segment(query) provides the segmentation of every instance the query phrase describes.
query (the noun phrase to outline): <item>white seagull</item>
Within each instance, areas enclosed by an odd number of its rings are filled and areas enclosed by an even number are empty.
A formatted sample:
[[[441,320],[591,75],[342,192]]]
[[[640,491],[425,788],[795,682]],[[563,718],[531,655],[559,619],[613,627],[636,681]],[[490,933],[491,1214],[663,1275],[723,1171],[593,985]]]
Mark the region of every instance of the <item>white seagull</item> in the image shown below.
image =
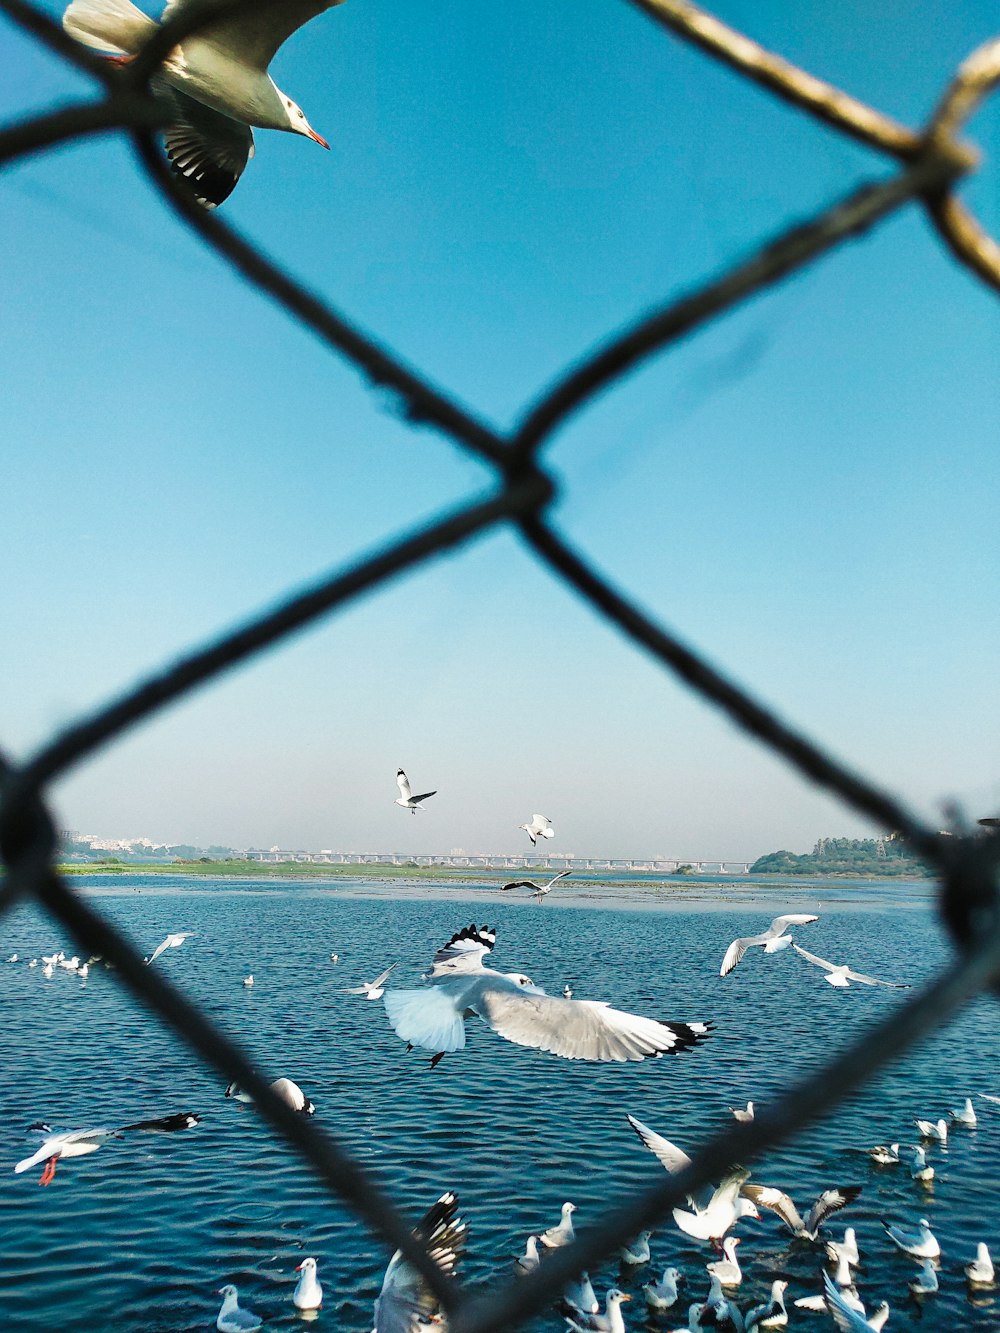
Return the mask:
[[[708,1240],[720,1248],[725,1233],[743,1216],[760,1217],[753,1202],[741,1193],[741,1188],[749,1178],[750,1172],[736,1166],[716,1189],[707,1188],[696,1197],[688,1195],[691,1212],[676,1207],[673,1211],[674,1221],[681,1230],[697,1239]],[[627,1120],[644,1146],[655,1156],[669,1173],[675,1174],[689,1166],[692,1160],[684,1151],[628,1113]]]
[[[300,1087],[293,1080],[283,1077],[274,1081],[270,1086],[270,1090],[293,1110],[306,1115],[313,1115],[316,1109],[311,1100],[307,1098]],[[229,1083],[225,1091],[225,1097],[234,1099],[246,1105],[253,1105],[253,1097],[236,1082]]]
[[[568,1304],[590,1314],[598,1313],[600,1306],[595,1293],[588,1273],[586,1271],[580,1274],[579,1282],[569,1284],[565,1290],[563,1299]]]
[[[947,1143],[948,1133],[948,1125],[942,1116],[936,1122],[923,1119],[915,1119],[915,1124],[923,1138],[932,1142],[937,1142],[943,1145]]]
[[[373,1333],[416,1333],[440,1324],[439,1303],[423,1278],[397,1249],[388,1265],[379,1295],[375,1302],[375,1321]],[[451,1192],[445,1194],[430,1208],[414,1231],[415,1237],[423,1243],[433,1261],[447,1274],[452,1274],[463,1252],[467,1239],[467,1223],[457,1216],[457,1197]]]
[[[844,1236],[842,1242],[830,1241],[825,1242],[828,1256],[835,1262],[839,1264],[841,1260],[846,1260],[848,1265],[856,1268],[859,1264],[860,1257],[855,1228],[845,1228]]]
[[[577,1333],[625,1333],[625,1325],[621,1310],[621,1303],[632,1300],[631,1296],[623,1292],[618,1288],[612,1288],[606,1293],[605,1314],[592,1314],[580,1309],[573,1309],[572,1317],[566,1316],[566,1324]]]
[[[403,769],[397,769],[396,781],[400,792],[400,797],[396,799],[394,803],[415,813],[417,809],[423,809],[422,802],[437,793],[435,789],[413,797],[410,784]]]
[[[531,1273],[540,1265],[540,1258],[538,1250],[538,1237],[534,1235],[529,1235],[526,1240],[525,1251],[524,1255],[517,1257],[515,1261],[516,1271],[523,1274]]]
[[[252,988],[254,984],[254,978],[253,974],[250,974],[244,978],[242,983],[245,988]]]
[[[880,985],[892,988],[910,988],[909,984],[886,981],[856,972],[845,964],[837,965],[824,960],[793,943],[793,948],[808,961],[826,972],[825,980],[831,985],[837,988],[848,988],[850,981],[866,985]]]
[[[745,1109],[737,1108],[729,1108],[732,1115],[737,1122],[746,1123],[753,1121],[754,1117],[754,1101],[748,1101]]]
[[[935,1173],[934,1168],[927,1163],[926,1156],[923,1148],[919,1146],[913,1146],[911,1150],[910,1169],[911,1178],[919,1182],[928,1183],[933,1180]]]
[[[251,1333],[262,1326],[263,1322],[262,1318],[238,1304],[238,1289],[233,1284],[227,1284],[216,1293],[224,1297],[216,1322],[216,1327],[219,1333]]]
[[[739,938],[732,941],[727,950],[720,969],[720,976],[726,976],[735,968],[749,948],[755,946],[763,946],[766,953],[772,953],[782,950],[792,943],[791,937],[786,934],[789,927],[811,923],[818,919],[816,915],[802,914],[787,914],[775,918],[767,930],[755,936]]]
[[[54,1177],[58,1161],[93,1153],[112,1139],[120,1138],[130,1132],[172,1133],[195,1127],[202,1118],[194,1113],[184,1112],[110,1128],[105,1127],[54,1132],[47,1125],[39,1124],[32,1127],[32,1131],[44,1135],[41,1145],[32,1155],[18,1162],[13,1169],[15,1174],[19,1174],[44,1161],[45,1165],[39,1184],[48,1186]]]
[[[763,1328],[777,1328],[787,1326],[788,1318],[784,1297],[789,1282],[779,1279],[772,1282],[770,1297],[766,1302],[748,1310],[745,1319],[745,1326],[747,1333]]]
[[[317,1260],[313,1257],[305,1257],[295,1270],[301,1274],[294,1291],[292,1299],[295,1306],[301,1310],[315,1310],[321,1308],[323,1297],[322,1286],[317,1278]]]
[[[917,1276],[908,1283],[909,1288],[915,1295],[922,1296],[935,1293],[939,1290],[939,1286],[934,1259],[923,1259],[920,1265],[920,1269]]]
[[[717,1277],[723,1286],[736,1286],[741,1284],[743,1276],[736,1252],[736,1248],[740,1243],[740,1237],[726,1236],[722,1242],[723,1258],[706,1264],[708,1275]]]
[[[970,1284],[976,1286],[993,1286],[995,1279],[994,1267],[987,1244],[979,1242],[977,1246],[977,1258],[965,1266],[964,1271]]]
[[[572,1215],[576,1210],[576,1205],[571,1202],[566,1202],[562,1204],[560,1222],[540,1233],[538,1238],[542,1245],[548,1248],[559,1248],[571,1244],[575,1237]]]
[[[939,1258],[941,1253],[939,1242],[930,1230],[927,1219],[920,1218],[917,1232],[909,1232],[891,1226],[883,1220],[882,1224],[889,1238],[902,1251],[917,1259],[932,1258]]]
[[[900,1143],[894,1143],[889,1145],[878,1145],[868,1150],[868,1154],[874,1164],[882,1166],[897,1165],[900,1160]]]
[[[185,941],[193,936],[196,932],[179,932],[166,935],[168,936],[160,943],[149,958],[144,961],[150,966],[167,948],[177,948],[183,945]]]
[[[393,963],[372,981],[363,983],[358,987],[341,988],[343,993],[359,995],[363,995],[366,1000],[373,1001],[381,998],[384,993],[384,984],[391,972],[399,964]]]
[[[628,1245],[621,1247],[619,1251],[619,1258],[624,1265],[639,1266],[648,1263],[651,1257],[649,1242],[653,1234],[651,1230],[642,1230],[635,1241]]]
[[[533,846],[537,843],[539,837],[549,839],[554,836],[554,830],[550,820],[545,815],[534,813],[530,822],[517,826],[526,831]]]
[[[748,1184],[743,1187],[743,1194],[757,1205],[767,1208],[776,1213],[791,1233],[797,1237],[815,1241],[820,1227],[826,1218],[855,1200],[861,1193],[861,1186],[841,1186],[826,1190],[816,1199],[804,1222],[789,1196],[782,1191],[772,1187]]]
[[[858,1309],[851,1305],[837,1288],[828,1275],[824,1271],[823,1278],[825,1306],[841,1333],[870,1333],[871,1329],[880,1330],[888,1317],[889,1307],[884,1301],[873,1316],[866,1318],[863,1305]],[[796,1305],[800,1305],[801,1301],[796,1301]]]
[[[499,973],[483,967],[483,958],[494,948],[495,932],[482,936],[474,926],[458,932],[435,956],[427,988],[387,991],[382,1000],[394,1032],[410,1046],[433,1051],[432,1067],[447,1053],[465,1048],[465,1016],[478,1015],[503,1039],[571,1059],[624,1062],[686,1050],[708,1038],[711,1023],[662,1022],[613,1008],[608,1003],[549,996],[522,973]]]
[[[977,1118],[971,1098],[966,1097],[963,1107],[950,1111],[950,1117],[954,1125],[972,1129],[977,1126]]]
[[[557,874],[546,883],[542,885],[530,880],[515,881],[500,886],[502,891],[507,891],[523,887],[528,888],[535,896],[536,902],[540,903],[546,894],[548,894],[559,880],[571,874],[571,871],[565,871]]]
[[[676,1303],[678,1296],[677,1285],[681,1277],[680,1271],[675,1267],[666,1267],[659,1282],[649,1282],[644,1285],[643,1290],[647,1305],[650,1309],[655,1311],[668,1309]]]
[[[326,141],[310,126],[301,109],[276,86],[266,71],[281,44],[308,20],[339,4],[342,0],[283,0],[246,12],[236,9],[183,38],[167,55],[151,83],[155,94],[171,113],[171,123],[164,132],[165,151],[173,172],[189,186],[201,204],[210,208],[222,203],[234,188],[255,148],[251,126],[299,133],[328,149]],[[73,0],[62,17],[65,30],[81,43],[127,64],[159,30],[159,26],[128,0]],[[201,0],[169,0],[162,16],[164,22],[195,10]]]
[[[739,1310],[724,1294],[718,1278],[713,1275],[708,1296],[703,1304],[689,1311],[689,1322],[693,1328],[710,1328],[722,1330],[726,1333],[743,1333],[745,1323]],[[697,1313],[692,1323],[691,1316],[697,1309]]]

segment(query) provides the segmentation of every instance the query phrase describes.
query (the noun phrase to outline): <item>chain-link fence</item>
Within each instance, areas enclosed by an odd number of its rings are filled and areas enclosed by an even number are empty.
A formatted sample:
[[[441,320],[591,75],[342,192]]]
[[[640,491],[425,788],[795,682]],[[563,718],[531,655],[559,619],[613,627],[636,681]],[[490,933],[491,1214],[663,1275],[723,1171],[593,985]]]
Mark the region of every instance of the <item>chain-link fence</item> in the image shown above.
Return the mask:
[[[216,215],[203,210],[173,178],[154,140],[166,114],[150,93],[149,80],[176,42],[218,13],[253,9],[282,0],[215,0],[169,21],[127,67],[110,65],[73,42],[45,13],[22,0],[0,0],[0,9],[41,43],[99,82],[103,96],[0,128],[0,165],[94,132],[117,128],[129,136],[153,184],[169,206],[235,269],[405,405],[407,420],[441,431],[495,470],[494,498],[458,509],[150,678],[106,708],[82,718],[20,766],[1,758],[0,845],[6,872],[0,891],[0,912],[31,898],[60,920],[81,945],[113,962],[122,983],[221,1073],[243,1084],[273,1128],[296,1147],[333,1191],[421,1270],[447,1312],[452,1333],[482,1333],[509,1328],[550,1302],[569,1279],[666,1214],[696,1187],[718,1179],[732,1163],[750,1161],[843,1098],[1000,976],[1000,924],[995,883],[1000,837],[940,836],[868,779],[841,766],[650,619],[588,564],[546,521],[556,490],[540,456],[553,431],[611,382],[718,315],[906,206],[921,206],[952,253],[991,287],[1000,290],[1000,250],[954,192],[959,182],[977,167],[978,156],[956,135],[1000,77],[1000,38],[985,44],[963,61],[926,126],[914,131],[779,58],[684,0],[630,0],[657,24],[838,131],[884,154],[895,167],[888,176],[856,190],[820,214],[776,236],[722,276],[637,322],[566,373],[508,437],[489,428],[273,264]],[[735,1124],[702,1145],[689,1166],[616,1211],[534,1273],[486,1296],[470,1296],[433,1264],[387,1197],[334,1140],[278,1100],[242,1052],[129,946],[111,923],[78,897],[52,869],[57,837],[44,800],[49,782],[176,698],[398,574],[501,523],[517,528],[526,546],[608,622],[801,773],[880,825],[897,830],[940,877],[940,911],[960,949],[960,956],[936,981],[830,1065],[747,1124]]]

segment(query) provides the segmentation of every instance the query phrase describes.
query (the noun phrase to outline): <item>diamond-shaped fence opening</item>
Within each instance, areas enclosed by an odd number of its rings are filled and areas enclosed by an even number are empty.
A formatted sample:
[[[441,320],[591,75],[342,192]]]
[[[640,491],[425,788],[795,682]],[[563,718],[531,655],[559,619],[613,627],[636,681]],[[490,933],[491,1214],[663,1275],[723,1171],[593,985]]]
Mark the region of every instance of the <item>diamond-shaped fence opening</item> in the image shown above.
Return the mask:
[[[27,0],[0,0],[3,11],[47,48],[99,81],[102,96],[0,128],[0,165],[108,127],[130,136],[156,190],[203,241],[334,350],[404,404],[408,421],[441,431],[495,470],[494,497],[451,512],[160,672],[91,717],[81,718],[19,766],[1,759],[0,847],[6,869],[0,911],[31,898],[67,926],[82,948],[101,954],[116,966],[119,980],[222,1074],[243,1084],[273,1128],[297,1149],[331,1190],[420,1269],[445,1309],[454,1333],[482,1333],[511,1327],[551,1301],[567,1280],[664,1215],[694,1188],[774,1146],[870,1078],[890,1059],[945,1021],[962,1003],[993,983],[1000,969],[1000,934],[995,883],[1000,837],[940,836],[866,778],[847,769],[783,723],[615,589],[556,533],[545,518],[556,489],[539,456],[552,432],[607,385],[718,315],[906,206],[921,206],[952,253],[985,283],[1000,291],[1000,251],[954,192],[957,183],[975,169],[978,156],[956,135],[1000,77],[1000,39],[988,42],[962,63],[926,126],[913,131],[781,59],[684,0],[632,0],[657,24],[751,79],[801,112],[885,155],[893,171],[762,245],[746,260],[634,324],[567,371],[508,437],[493,431],[288,276],[215,215],[204,211],[172,177],[153,140],[165,117],[148,81],[176,41],[222,11],[251,10],[280,0],[216,0],[172,18],[127,68],[113,67],[81,48]],[[883,826],[896,829],[940,877],[940,912],[960,947],[960,956],[937,980],[814,1077],[748,1124],[736,1124],[701,1145],[690,1167],[609,1214],[588,1234],[531,1275],[487,1296],[468,1296],[430,1260],[394,1206],[334,1140],[279,1102],[237,1047],[156,971],[146,967],[112,924],[72,892],[51,867],[57,841],[45,801],[48,785],[62,773],[184,693],[398,574],[501,524],[516,527],[527,548],[615,628],[799,772]]]

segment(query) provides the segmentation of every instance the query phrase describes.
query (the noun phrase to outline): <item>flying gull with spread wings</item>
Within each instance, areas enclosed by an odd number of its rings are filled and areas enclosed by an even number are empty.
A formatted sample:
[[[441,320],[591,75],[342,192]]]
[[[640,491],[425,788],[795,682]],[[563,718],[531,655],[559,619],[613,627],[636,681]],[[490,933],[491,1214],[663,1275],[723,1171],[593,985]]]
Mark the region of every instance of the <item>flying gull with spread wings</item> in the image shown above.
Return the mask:
[[[894,988],[911,988],[907,983],[897,983],[876,978],[854,971],[846,964],[837,965],[822,959],[793,943],[793,948],[808,961],[826,972],[824,980],[836,988],[848,988],[851,981],[870,986],[878,985]]]
[[[484,960],[495,947],[496,931],[472,925],[456,933],[435,955],[428,977],[431,984],[423,988],[387,991],[382,1000],[395,1033],[410,1046],[433,1051],[432,1067],[447,1053],[465,1048],[465,1016],[479,1016],[504,1039],[571,1059],[624,1062],[679,1053],[707,1039],[712,1023],[663,1022],[621,1011],[603,1002],[550,996],[523,973],[500,973],[484,967]]]
[[[807,914],[785,914],[774,919],[766,931],[750,937],[736,938],[729,946],[725,954],[720,970],[720,976],[725,976],[734,970],[749,948],[755,946],[763,946],[765,953],[779,952],[793,942],[787,932],[789,927],[807,924],[817,920],[818,916]]]
[[[400,797],[396,799],[394,803],[415,813],[418,808],[423,808],[421,802],[436,794],[436,790],[413,796],[409,781],[404,771],[400,767],[397,771],[396,780],[400,793]]]
[[[422,1276],[397,1249],[386,1270],[380,1293],[375,1302],[374,1333],[415,1333],[442,1325],[439,1302]],[[429,1256],[446,1274],[451,1275],[463,1253],[467,1238],[467,1223],[457,1216],[458,1205],[455,1193],[443,1194],[428,1211],[414,1230],[414,1235],[425,1247]]]
[[[554,829],[548,817],[542,814],[534,813],[530,823],[525,823],[517,826],[526,831],[533,846],[536,845],[539,837],[549,839],[554,836]]]
[[[501,891],[507,891],[517,889],[522,887],[530,889],[534,895],[537,903],[541,903],[543,899],[552,889],[559,880],[573,873],[567,870],[559,873],[543,885],[530,880],[518,881],[507,883],[501,886]]]
[[[260,4],[249,9],[233,8],[185,37],[169,51],[151,81],[151,88],[171,117],[163,136],[169,167],[204,207],[212,208],[223,202],[235,187],[254,152],[253,126],[301,134],[328,149],[327,141],[311,128],[301,108],[277,87],[266,71],[281,45],[305,23],[343,0],[281,0],[280,4]],[[128,64],[161,28],[129,0],[73,0],[63,15],[63,27],[74,39],[122,64]],[[168,0],[162,22],[186,17],[201,6],[203,0]]]

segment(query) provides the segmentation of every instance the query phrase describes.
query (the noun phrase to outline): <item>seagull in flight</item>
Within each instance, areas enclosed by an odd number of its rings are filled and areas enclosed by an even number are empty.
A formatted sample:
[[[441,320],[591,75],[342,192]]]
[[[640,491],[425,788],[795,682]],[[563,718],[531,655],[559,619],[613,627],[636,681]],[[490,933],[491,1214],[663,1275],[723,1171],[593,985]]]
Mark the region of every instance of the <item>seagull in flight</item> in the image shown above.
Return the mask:
[[[17,1163],[13,1169],[15,1174],[19,1174],[44,1161],[45,1165],[39,1184],[48,1186],[54,1177],[58,1161],[93,1153],[112,1139],[119,1138],[130,1132],[172,1133],[195,1127],[202,1117],[193,1113],[185,1112],[138,1122],[114,1128],[105,1127],[53,1132],[48,1125],[36,1124],[31,1131],[43,1134],[43,1141],[35,1153]]]
[[[530,889],[534,895],[537,903],[541,903],[545,895],[549,893],[559,880],[573,873],[568,870],[557,874],[545,884],[541,885],[533,881],[529,880],[511,882],[501,886],[501,891],[507,891],[523,887]]]
[[[861,1186],[841,1186],[826,1190],[816,1199],[804,1221],[789,1196],[779,1189],[765,1186],[748,1184],[743,1187],[743,1194],[755,1204],[773,1210],[793,1235],[802,1239],[815,1240],[821,1225],[828,1217],[854,1201],[861,1193]]]
[[[145,960],[147,965],[152,964],[167,948],[176,948],[181,947],[186,940],[194,935],[197,932],[177,932],[179,933],[168,934],[164,940],[158,945],[151,956]]]
[[[496,931],[481,932],[473,925],[458,932],[436,953],[428,977],[430,985],[423,988],[387,991],[382,1000],[394,1031],[407,1045],[433,1051],[432,1068],[447,1053],[465,1048],[465,1016],[479,1016],[503,1039],[571,1059],[625,1062],[684,1051],[708,1038],[712,1023],[663,1022],[618,1010],[603,1002],[549,996],[523,973],[500,973],[484,967],[484,959],[493,951]]]
[[[892,988],[911,988],[907,983],[898,983],[882,980],[853,971],[847,964],[837,965],[820,958],[793,943],[793,948],[808,961],[824,970],[827,974],[824,979],[835,988],[848,988],[850,981],[866,985],[880,985]]]
[[[774,919],[766,931],[751,937],[738,938],[732,941],[725,954],[720,970],[720,976],[727,976],[742,959],[748,948],[755,946],[763,946],[766,953],[774,953],[787,947],[793,941],[786,933],[789,927],[807,924],[817,920],[818,916],[806,914],[785,914]]]
[[[384,993],[384,984],[391,973],[398,964],[394,963],[371,981],[363,983],[359,986],[346,988],[342,988],[342,993],[362,995],[368,1000],[372,1001],[381,998]]]
[[[253,126],[302,134],[327,149],[330,145],[310,126],[301,108],[277,87],[266,71],[281,45],[306,22],[338,4],[342,0],[283,0],[247,10],[234,9],[185,37],[167,54],[150,85],[172,119],[163,133],[165,151],[171,170],[205,208],[213,208],[229,197],[254,151]],[[73,0],[63,15],[63,28],[80,43],[106,55],[119,64],[128,64],[161,28],[128,0]],[[190,14],[202,0],[169,0],[161,16],[164,22]]]
[[[438,1301],[424,1279],[398,1250],[393,1255],[385,1273],[380,1293],[375,1302],[375,1319],[373,1333],[420,1333],[434,1326],[443,1326]],[[422,1242],[431,1258],[446,1274],[451,1275],[462,1256],[467,1239],[467,1223],[457,1216],[458,1205],[456,1195],[450,1192],[441,1196],[428,1211],[414,1230],[415,1237]]]
[[[410,784],[404,771],[400,767],[397,771],[396,780],[400,793],[400,797],[396,799],[394,803],[415,813],[418,808],[423,808],[421,802],[436,794],[436,790],[427,792],[416,796],[412,795]]]
[[[554,830],[550,820],[544,814],[534,813],[530,822],[519,825],[518,827],[525,830],[533,846],[535,846],[539,837],[549,839],[554,836]]]

